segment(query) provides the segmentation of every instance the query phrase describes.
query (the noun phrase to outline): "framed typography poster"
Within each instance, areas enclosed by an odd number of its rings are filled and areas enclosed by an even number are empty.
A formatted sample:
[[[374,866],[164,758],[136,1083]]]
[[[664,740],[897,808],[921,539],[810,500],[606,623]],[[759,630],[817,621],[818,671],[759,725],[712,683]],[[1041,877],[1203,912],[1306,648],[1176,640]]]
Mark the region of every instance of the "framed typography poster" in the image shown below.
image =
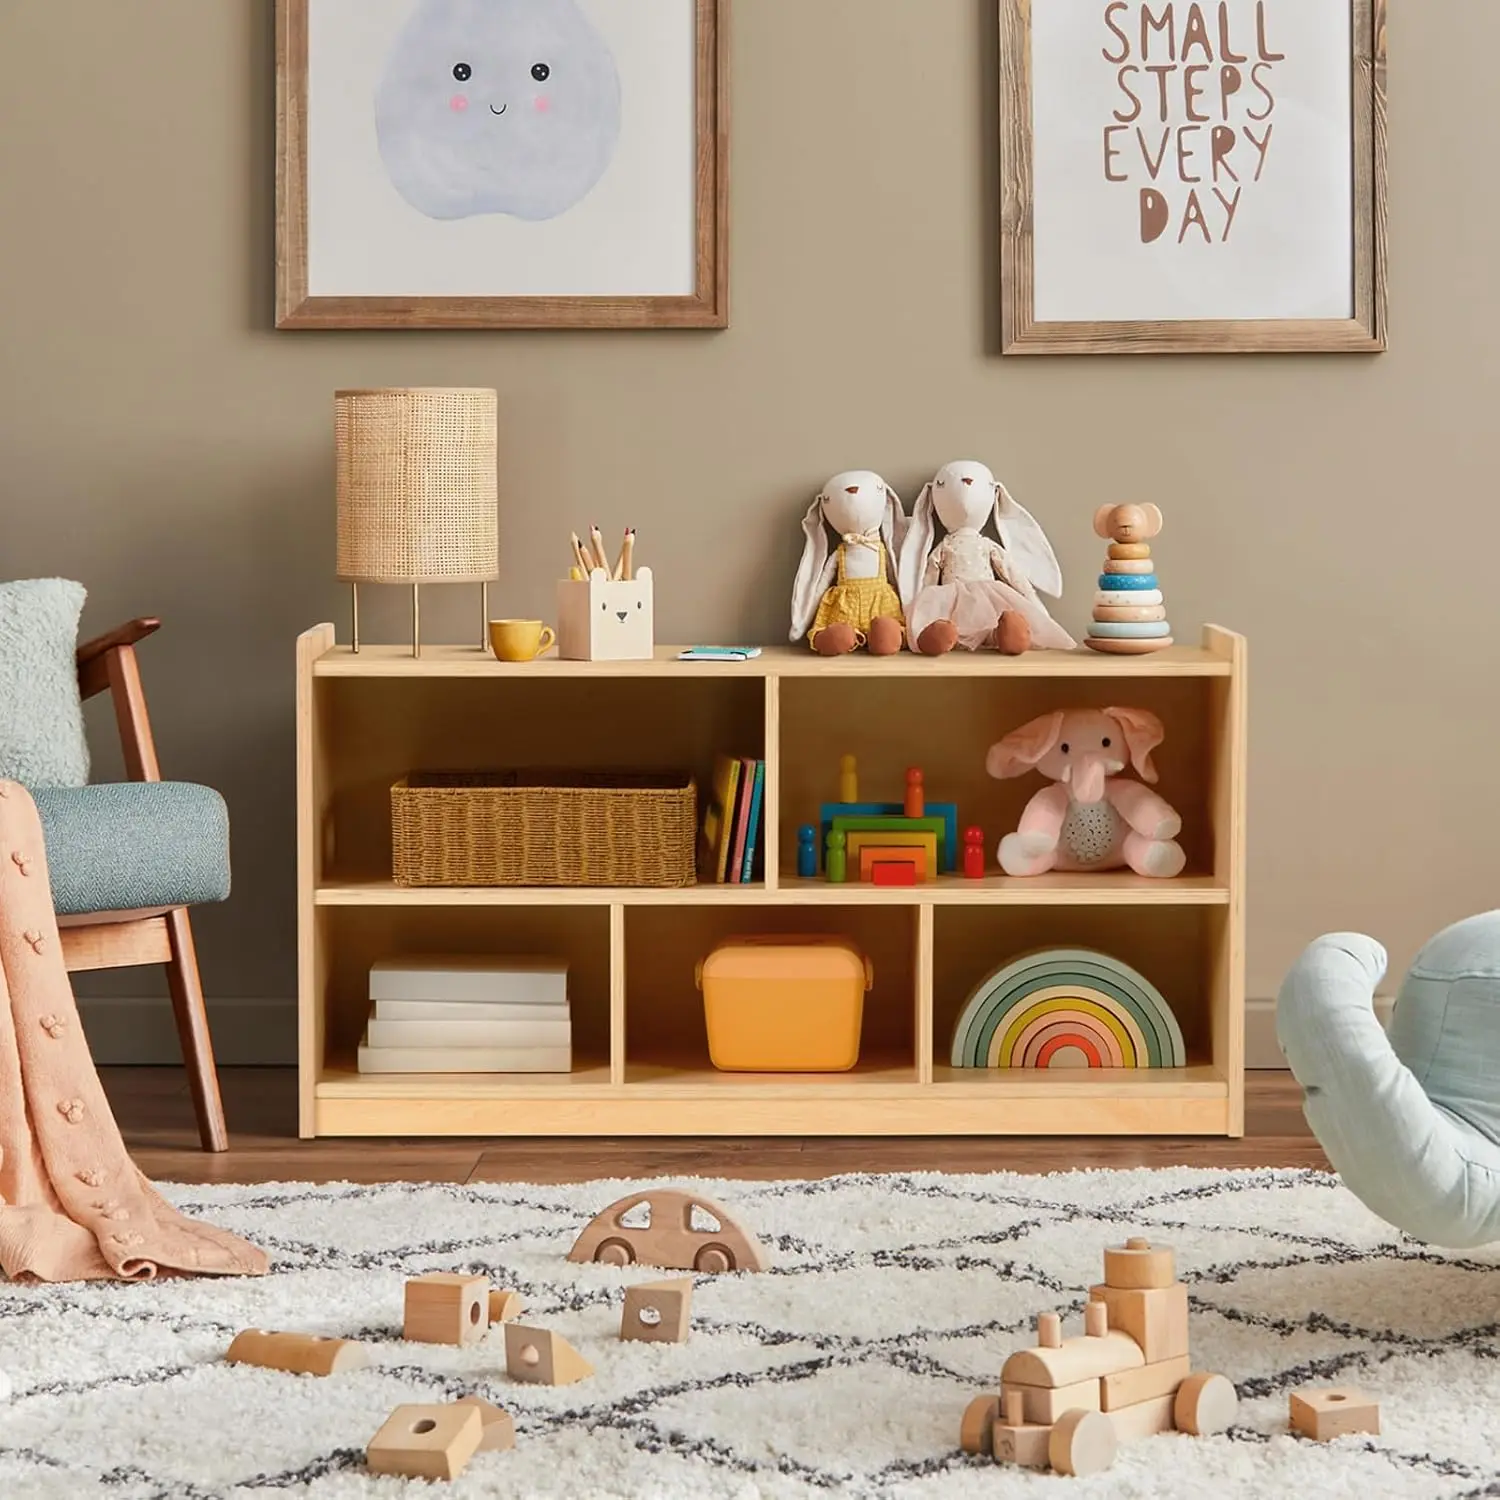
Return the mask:
[[[277,322],[279,328],[724,327],[728,320],[728,0],[277,0],[278,108]]]
[[[1386,0],[1001,0],[1002,344],[1004,354],[1092,353],[1377,352],[1386,348]]]

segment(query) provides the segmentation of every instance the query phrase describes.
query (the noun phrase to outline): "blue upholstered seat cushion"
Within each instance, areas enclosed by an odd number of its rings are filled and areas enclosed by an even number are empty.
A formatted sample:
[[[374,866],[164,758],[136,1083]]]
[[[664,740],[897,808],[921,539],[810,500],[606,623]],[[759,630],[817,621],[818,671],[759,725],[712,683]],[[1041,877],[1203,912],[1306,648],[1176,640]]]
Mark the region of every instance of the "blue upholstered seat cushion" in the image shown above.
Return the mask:
[[[32,791],[43,825],[54,906],[60,915],[220,902],[230,894],[228,812],[220,794],[206,787],[181,782],[102,784],[76,788],[42,788]]]
[[[0,584],[0,776],[31,786],[81,786],[88,781],[89,762],[76,664],[78,628],[86,593],[81,584],[61,579],[38,579]]]

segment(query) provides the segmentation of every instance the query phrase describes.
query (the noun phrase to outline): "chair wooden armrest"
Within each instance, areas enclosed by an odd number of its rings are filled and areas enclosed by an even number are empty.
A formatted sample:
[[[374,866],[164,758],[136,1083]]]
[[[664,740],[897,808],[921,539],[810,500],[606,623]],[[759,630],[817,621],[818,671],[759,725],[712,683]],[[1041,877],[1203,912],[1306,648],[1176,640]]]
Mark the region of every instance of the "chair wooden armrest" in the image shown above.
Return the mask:
[[[157,618],[143,617],[127,623],[105,634],[82,643],[78,646],[76,654],[82,696],[87,699],[111,686],[107,670],[107,660],[111,652],[133,646],[159,629],[162,622]]]

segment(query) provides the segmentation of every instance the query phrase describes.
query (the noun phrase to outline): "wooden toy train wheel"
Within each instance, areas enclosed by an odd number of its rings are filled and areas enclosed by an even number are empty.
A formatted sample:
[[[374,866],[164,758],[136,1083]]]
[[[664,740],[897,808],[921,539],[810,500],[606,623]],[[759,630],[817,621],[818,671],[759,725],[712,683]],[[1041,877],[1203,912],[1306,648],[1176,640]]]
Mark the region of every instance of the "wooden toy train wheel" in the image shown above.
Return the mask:
[[[635,1251],[625,1239],[611,1238],[601,1241],[594,1255],[595,1262],[617,1266],[625,1266],[634,1263],[636,1259]]]
[[[1235,1386],[1223,1375],[1209,1373],[1197,1373],[1189,1376],[1177,1390],[1174,1407],[1174,1422],[1179,1430],[1198,1436],[1206,1436],[1224,1432],[1233,1424],[1238,1408],[1238,1396]]]
[[[1118,1440],[1114,1425],[1103,1412],[1074,1408],[1064,1413],[1052,1428],[1048,1440],[1048,1459],[1053,1469],[1062,1474],[1079,1477],[1104,1471],[1113,1464],[1118,1450]]]

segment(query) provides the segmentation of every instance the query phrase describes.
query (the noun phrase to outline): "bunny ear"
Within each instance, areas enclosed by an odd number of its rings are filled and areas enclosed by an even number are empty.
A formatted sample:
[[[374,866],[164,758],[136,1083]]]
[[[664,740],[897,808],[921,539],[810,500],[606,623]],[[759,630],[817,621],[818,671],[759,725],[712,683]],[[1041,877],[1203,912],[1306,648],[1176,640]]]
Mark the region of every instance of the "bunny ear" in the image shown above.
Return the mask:
[[[1063,586],[1059,564],[1045,533],[1029,512],[1015,502],[1003,485],[997,481],[994,517],[1000,540],[1025,577],[1040,591],[1061,598]]]
[[[820,494],[815,499],[805,515],[802,525],[806,538],[803,554],[794,583],[792,603],[792,626],[790,638],[794,642],[801,639],[814,619],[821,596],[821,580],[829,554],[827,529],[823,516],[823,500]]]
[[[891,582],[896,583],[899,589],[898,574],[898,558],[908,525],[908,519],[899,496],[888,484],[885,488],[886,504],[881,526],[881,532],[885,545],[888,574]]]
[[[933,498],[933,486],[930,481],[922,491],[906,526],[899,557],[898,584],[903,607],[909,612],[922,581],[933,548],[935,532]]]

